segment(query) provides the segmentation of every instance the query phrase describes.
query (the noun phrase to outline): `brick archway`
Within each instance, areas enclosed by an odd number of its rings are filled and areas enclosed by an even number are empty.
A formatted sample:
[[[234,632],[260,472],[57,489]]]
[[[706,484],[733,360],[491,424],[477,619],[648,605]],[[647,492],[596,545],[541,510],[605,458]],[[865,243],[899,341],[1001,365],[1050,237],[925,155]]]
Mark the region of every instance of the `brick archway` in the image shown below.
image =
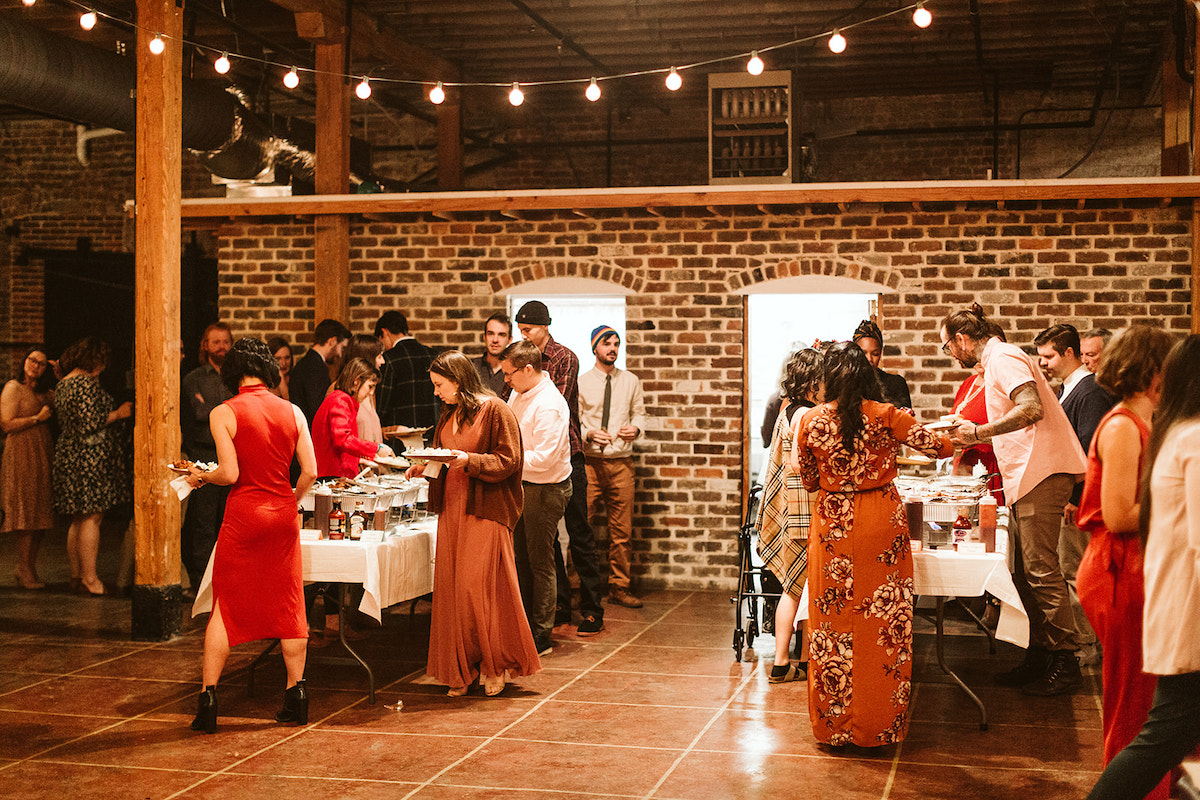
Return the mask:
[[[550,278],[579,278],[602,281],[623,287],[633,293],[641,293],[644,288],[644,279],[625,268],[610,262],[591,260],[540,260],[519,262],[507,270],[496,274],[488,281],[494,293],[503,293],[523,284]]]
[[[814,258],[796,259],[748,268],[731,274],[725,279],[730,292],[743,292],[749,287],[773,280],[806,276],[823,276],[844,278],[873,284],[890,292],[898,291],[903,278],[899,271],[887,265],[871,266],[847,259],[834,257],[826,259]]]

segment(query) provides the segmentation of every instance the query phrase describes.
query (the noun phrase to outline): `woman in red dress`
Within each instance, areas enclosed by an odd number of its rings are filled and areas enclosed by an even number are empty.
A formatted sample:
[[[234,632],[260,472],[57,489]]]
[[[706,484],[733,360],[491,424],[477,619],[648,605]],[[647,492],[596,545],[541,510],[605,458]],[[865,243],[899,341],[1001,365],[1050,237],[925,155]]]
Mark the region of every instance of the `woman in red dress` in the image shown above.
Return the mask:
[[[448,686],[450,697],[463,696],[478,677],[488,697],[502,693],[509,677],[532,675],[540,670],[540,663],[520,595],[511,532],[521,513],[523,452],[518,422],[508,405],[483,386],[471,361],[457,350],[439,354],[430,365],[430,378],[444,409],[434,433],[433,447],[451,449],[454,459],[435,473],[420,466],[411,467],[406,475],[430,477],[429,508],[439,513],[431,629],[427,673]]]
[[[333,386],[321,404],[313,420],[312,435],[319,476],[354,477],[359,471],[359,459],[393,455],[392,449],[384,444],[359,438],[357,421],[361,403],[365,403],[379,379],[379,374],[375,367],[362,358],[351,358],[343,366]]]
[[[1140,507],[1138,491],[1143,459],[1151,432],[1151,419],[1161,397],[1161,377],[1166,358],[1176,340],[1166,331],[1142,325],[1121,330],[1102,353],[1095,381],[1120,400],[1099,422],[1090,446],[1084,487],[1079,505],[1077,525],[1092,535],[1077,572],[1079,600],[1102,646],[1104,764],[1108,763],[1137,736],[1152,706],[1157,678],[1143,671],[1142,640],[1144,595],[1142,547],[1138,532]],[[1165,777],[1146,798],[1164,800],[1169,796],[1170,780]]]
[[[207,474],[193,467],[187,482],[194,488],[206,482],[232,486],[212,560],[213,605],[205,637],[203,660],[203,685],[192,729],[214,733],[217,714],[216,685],[232,646],[259,639],[280,639],[287,673],[283,709],[275,715],[277,721],[307,724],[308,699],[304,682],[307,636],[297,505],[316,477],[316,462],[303,411],[269,391],[279,382],[278,364],[266,344],[256,338],[243,338],[234,345],[221,368],[222,381],[235,396],[213,410],[209,418],[218,456],[218,467]],[[297,486],[293,488],[288,474],[294,454],[302,470]]]

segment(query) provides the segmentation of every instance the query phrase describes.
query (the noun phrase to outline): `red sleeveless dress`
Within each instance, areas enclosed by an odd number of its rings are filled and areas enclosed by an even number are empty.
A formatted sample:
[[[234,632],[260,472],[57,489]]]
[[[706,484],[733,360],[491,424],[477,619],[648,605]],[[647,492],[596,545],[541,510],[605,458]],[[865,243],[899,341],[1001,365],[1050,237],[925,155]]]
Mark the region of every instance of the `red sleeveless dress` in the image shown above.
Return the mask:
[[[292,404],[272,394],[263,384],[241,387],[238,395],[225,402],[234,413],[237,427],[233,442],[238,456],[239,476],[230,493],[214,552],[212,583],[214,608],[219,605],[231,646],[254,640],[307,638],[298,511],[289,472],[298,437]]]

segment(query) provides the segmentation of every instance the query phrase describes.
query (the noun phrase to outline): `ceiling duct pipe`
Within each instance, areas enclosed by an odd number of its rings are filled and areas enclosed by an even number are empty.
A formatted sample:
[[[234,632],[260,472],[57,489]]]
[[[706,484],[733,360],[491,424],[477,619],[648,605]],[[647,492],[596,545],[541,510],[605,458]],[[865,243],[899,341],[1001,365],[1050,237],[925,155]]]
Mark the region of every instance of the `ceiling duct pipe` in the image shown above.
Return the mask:
[[[69,38],[55,35],[23,22],[0,16],[0,101],[51,117],[133,133],[136,126],[136,59],[101,50]],[[295,176],[311,179],[314,156],[273,135],[233,92],[211,83],[185,78],[182,87],[182,141],[216,176],[232,180],[251,180],[272,174],[275,164],[286,165]]]

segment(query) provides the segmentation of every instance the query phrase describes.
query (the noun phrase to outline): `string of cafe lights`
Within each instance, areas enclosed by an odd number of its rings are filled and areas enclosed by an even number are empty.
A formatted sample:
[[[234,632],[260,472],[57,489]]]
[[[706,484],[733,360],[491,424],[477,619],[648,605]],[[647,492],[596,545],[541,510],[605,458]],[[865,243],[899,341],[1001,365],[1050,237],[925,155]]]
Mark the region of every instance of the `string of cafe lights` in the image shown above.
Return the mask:
[[[926,8],[928,0],[923,0],[875,16],[819,33],[737,54],[690,63],[581,79],[556,79],[522,82],[451,82],[389,78],[380,76],[327,73],[349,81],[357,79],[355,95],[365,101],[372,95],[372,83],[417,86],[426,88],[429,101],[438,106],[446,100],[446,88],[509,88],[508,99],[513,106],[520,106],[524,101],[524,90],[532,87],[562,85],[585,85],[584,96],[591,102],[597,102],[602,96],[601,83],[651,75],[663,75],[665,87],[674,93],[682,87],[683,72],[722,63],[745,60],[747,71],[752,75],[760,75],[765,69],[763,54],[824,39],[832,53],[841,54],[848,46],[845,32],[909,12],[914,25],[923,29],[932,25],[932,13]],[[220,74],[229,73],[234,59],[259,64],[284,71],[282,82],[288,89],[298,88],[302,73],[317,75],[317,70],[227,51],[220,51],[203,44],[180,38],[179,43],[214,55],[213,69]],[[139,30],[137,24],[105,14],[74,0],[66,0],[82,10],[78,23],[84,30],[91,31],[102,17],[116,24]],[[161,55],[172,38],[156,31],[147,46],[152,54]],[[26,7],[33,7],[38,0],[21,0]]]

